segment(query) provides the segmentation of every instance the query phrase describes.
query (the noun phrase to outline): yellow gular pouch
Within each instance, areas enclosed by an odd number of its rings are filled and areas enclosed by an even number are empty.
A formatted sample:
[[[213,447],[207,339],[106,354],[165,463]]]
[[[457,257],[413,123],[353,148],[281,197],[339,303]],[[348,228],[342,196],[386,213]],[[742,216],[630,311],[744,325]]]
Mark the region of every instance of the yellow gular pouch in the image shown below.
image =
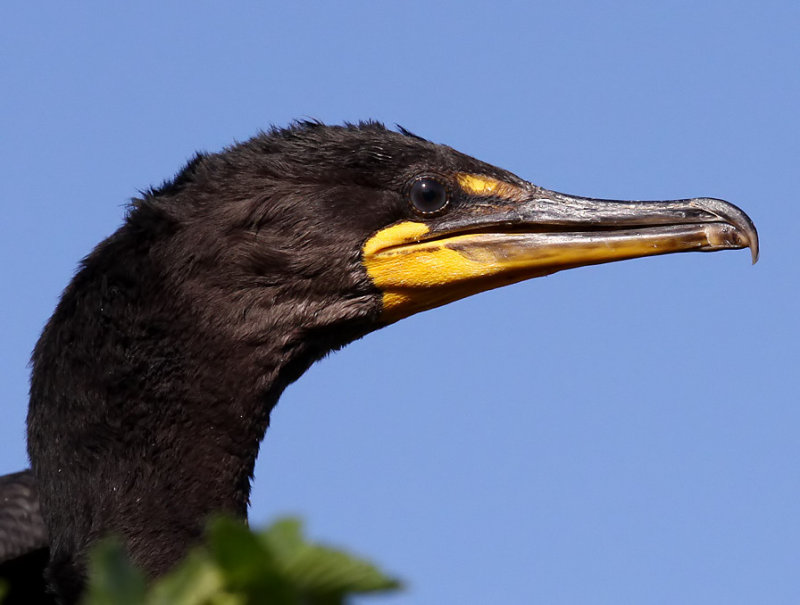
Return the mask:
[[[418,312],[436,307],[486,290],[516,282],[531,276],[529,270],[522,274],[505,264],[499,264],[491,253],[488,258],[468,252],[472,240],[492,236],[470,234],[450,236],[440,240],[425,241],[424,236],[429,233],[429,227],[423,223],[408,221],[399,223],[380,231],[368,240],[363,247],[363,262],[370,278],[383,294],[383,320],[390,323]],[[459,250],[459,245],[465,245],[465,250]]]

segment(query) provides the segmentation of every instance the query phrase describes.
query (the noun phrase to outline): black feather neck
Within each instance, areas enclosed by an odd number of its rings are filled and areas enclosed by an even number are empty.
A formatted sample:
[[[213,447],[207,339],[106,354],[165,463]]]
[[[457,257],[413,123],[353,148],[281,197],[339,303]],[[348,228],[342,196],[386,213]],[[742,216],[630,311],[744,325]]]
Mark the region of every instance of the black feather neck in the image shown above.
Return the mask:
[[[220,510],[246,519],[251,477],[259,446],[268,425],[269,413],[283,390],[320,357],[373,329],[378,306],[371,296],[338,300],[329,282],[320,290],[312,268],[298,261],[290,268],[296,277],[289,279],[279,261],[282,251],[279,225],[264,225],[258,237],[278,244],[255,248],[242,238],[237,208],[199,224],[195,205],[156,196],[136,204],[122,228],[90,254],[63,297],[34,350],[29,423],[29,449],[34,473],[40,488],[43,513],[51,535],[51,580],[67,599],[81,591],[85,553],[90,544],[107,533],[122,535],[134,560],[155,576],[165,571],[198,539],[209,514]],[[195,196],[191,183],[161,195]],[[218,187],[203,183],[202,190],[218,196],[225,180]]]

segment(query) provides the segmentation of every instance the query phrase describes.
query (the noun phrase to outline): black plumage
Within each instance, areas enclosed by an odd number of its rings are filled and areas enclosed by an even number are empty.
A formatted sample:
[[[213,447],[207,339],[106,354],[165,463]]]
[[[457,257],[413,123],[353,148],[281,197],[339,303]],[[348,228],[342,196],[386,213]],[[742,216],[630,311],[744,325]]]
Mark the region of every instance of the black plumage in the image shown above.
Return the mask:
[[[48,579],[65,603],[75,602],[83,589],[86,549],[107,532],[121,535],[133,559],[154,577],[166,571],[200,538],[206,516],[220,510],[245,519],[254,463],[272,409],[284,388],[323,355],[404,316],[482,290],[584,264],[687,249],[756,248],[755,232],[745,215],[730,205],[707,199],[665,203],[653,210],[637,206],[585,200],[542,190],[505,171],[407,133],[391,131],[376,123],[332,127],[307,122],[268,132],[216,154],[199,154],[171,181],[132,202],[122,227],[84,259],[34,350],[28,427],[30,457],[49,537]],[[529,260],[531,246],[565,249],[566,244],[549,236],[554,232],[567,231],[573,246],[597,250],[596,241],[658,237],[664,248],[607,256],[572,257],[558,263]],[[374,253],[371,242],[385,232],[396,238]],[[429,272],[431,258],[444,264]],[[432,206],[422,208],[415,195]]]
[[[0,477],[0,582],[10,590],[3,601],[5,605],[36,603],[45,603],[51,601],[44,593],[42,573],[49,559],[47,532],[41,515],[38,492],[36,485],[30,470],[6,475]]]

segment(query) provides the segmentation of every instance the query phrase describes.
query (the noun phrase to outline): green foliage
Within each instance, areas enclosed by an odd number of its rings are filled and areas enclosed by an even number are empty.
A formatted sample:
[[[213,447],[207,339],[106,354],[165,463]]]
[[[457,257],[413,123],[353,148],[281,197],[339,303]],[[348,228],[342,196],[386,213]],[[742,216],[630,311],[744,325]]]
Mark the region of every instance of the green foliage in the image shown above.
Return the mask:
[[[132,605],[145,602],[146,586],[144,575],[137,569],[131,565],[120,543],[114,540],[109,540],[99,544],[90,555],[91,591],[92,597],[91,602],[95,605]]]
[[[341,551],[309,542],[302,535],[301,523],[295,519],[280,520],[262,532],[253,532],[240,523],[226,518],[218,518],[210,524],[206,545],[194,551],[174,570],[148,587],[143,574],[130,564],[119,542],[107,541],[99,545],[90,556],[89,586],[85,605],[244,605],[268,603],[272,605],[343,605],[349,595],[393,590],[399,587],[398,581],[387,576],[372,564]]]

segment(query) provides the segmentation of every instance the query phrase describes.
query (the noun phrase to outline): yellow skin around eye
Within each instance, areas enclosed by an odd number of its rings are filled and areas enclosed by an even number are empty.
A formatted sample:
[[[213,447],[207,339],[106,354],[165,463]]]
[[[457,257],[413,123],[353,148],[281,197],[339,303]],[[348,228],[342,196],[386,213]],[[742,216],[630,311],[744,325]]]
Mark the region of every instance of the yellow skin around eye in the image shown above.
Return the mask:
[[[525,193],[518,187],[511,184],[484,176],[466,173],[457,173],[456,180],[460,187],[467,193],[472,195],[487,196],[494,196],[513,200],[518,199]]]

